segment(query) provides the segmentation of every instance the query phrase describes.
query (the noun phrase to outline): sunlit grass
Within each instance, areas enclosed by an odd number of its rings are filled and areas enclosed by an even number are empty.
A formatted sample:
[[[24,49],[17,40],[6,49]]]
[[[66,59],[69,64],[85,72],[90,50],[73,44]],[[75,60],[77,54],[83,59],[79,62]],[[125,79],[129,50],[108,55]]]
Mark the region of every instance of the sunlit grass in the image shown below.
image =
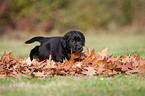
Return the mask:
[[[144,36],[140,35],[136,36],[137,35],[113,35],[110,34],[106,35],[100,35],[92,36],[88,36],[87,41],[86,47],[87,46],[89,46],[92,50],[93,48],[97,51],[95,52],[100,51],[103,49],[107,47],[109,48],[109,54],[113,54],[118,56],[121,55],[134,54],[132,53],[139,54],[141,57],[145,57],[145,42],[144,44],[145,38],[145,34]]]
[[[40,96],[100,96],[104,95],[111,96],[143,96],[145,93],[145,85],[144,87],[145,81],[145,77],[143,77],[135,75],[117,75],[119,76],[109,77],[104,77],[100,76],[96,77],[85,77],[87,76],[81,77],[72,76],[62,77],[54,77],[48,78],[44,80],[37,79],[35,78],[31,79],[25,78],[12,78],[0,79],[0,94],[2,94],[2,96],[33,96],[31,95]]]

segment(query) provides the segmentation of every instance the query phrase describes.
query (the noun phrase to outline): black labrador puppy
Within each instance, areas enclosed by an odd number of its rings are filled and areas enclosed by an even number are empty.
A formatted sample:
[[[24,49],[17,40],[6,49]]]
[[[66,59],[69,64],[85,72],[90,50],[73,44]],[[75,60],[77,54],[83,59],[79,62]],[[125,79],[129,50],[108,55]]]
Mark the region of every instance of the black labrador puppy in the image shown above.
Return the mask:
[[[49,58],[50,54],[52,56],[52,60],[56,61],[57,62],[63,62],[63,58],[64,60],[65,58],[69,60],[71,56],[71,51],[72,49],[72,53],[79,52],[77,51],[82,52],[83,48],[83,47],[85,44],[85,37],[82,32],[76,31],[71,31],[67,33],[62,37],[44,37],[38,36],[40,37],[35,37],[25,42],[25,44],[33,43],[33,42],[37,41],[41,43],[40,46],[37,46],[31,50],[30,55],[30,59],[33,60],[33,58],[39,58],[40,61],[44,60]]]

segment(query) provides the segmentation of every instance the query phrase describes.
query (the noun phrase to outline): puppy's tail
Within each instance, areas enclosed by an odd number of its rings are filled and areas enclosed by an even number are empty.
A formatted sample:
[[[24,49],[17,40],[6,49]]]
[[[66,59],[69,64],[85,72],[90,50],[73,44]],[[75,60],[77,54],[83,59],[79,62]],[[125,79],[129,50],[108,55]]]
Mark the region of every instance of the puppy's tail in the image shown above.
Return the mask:
[[[26,41],[25,44],[29,44],[34,42],[37,41],[41,43],[43,42],[41,41],[43,41],[45,37],[39,36],[37,37],[31,38],[31,39]]]

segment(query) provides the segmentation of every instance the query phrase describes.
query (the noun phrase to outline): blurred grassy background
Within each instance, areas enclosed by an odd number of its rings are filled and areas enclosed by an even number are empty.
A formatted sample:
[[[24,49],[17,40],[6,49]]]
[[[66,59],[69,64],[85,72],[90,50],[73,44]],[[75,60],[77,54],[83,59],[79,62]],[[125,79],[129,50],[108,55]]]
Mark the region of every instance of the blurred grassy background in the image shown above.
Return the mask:
[[[83,31],[86,33],[93,30],[93,32],[97,33],[102,32],[120,33],[120,32],[120,30],[124,30],[122,32],[128,32],[128,31],[125,30],[130,30],[129,32],[133,33],[145,33],[145,1],[143,0],[78,0],[26,0],[0,0],[0,32],[1,34],[10,33],[17,31],[19,33],[23,32],[30,33],[43,32],[50,33],[54,32],[63,33],[69,30],[75,29]]]

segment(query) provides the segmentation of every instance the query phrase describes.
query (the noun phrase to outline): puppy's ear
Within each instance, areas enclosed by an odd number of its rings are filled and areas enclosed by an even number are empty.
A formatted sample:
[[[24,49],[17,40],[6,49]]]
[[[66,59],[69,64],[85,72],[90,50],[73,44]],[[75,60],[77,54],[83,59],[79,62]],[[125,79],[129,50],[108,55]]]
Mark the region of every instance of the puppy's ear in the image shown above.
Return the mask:
[[[63,47],[65,48],[66,46],[66,39],[63,37],[61,41]]]
[[[85,45],[85,37],[83,35],[82,39],[82,43],[84,47]]]
[[[85,40],[84,38],[83,45],[84,47],[85,45]]]

